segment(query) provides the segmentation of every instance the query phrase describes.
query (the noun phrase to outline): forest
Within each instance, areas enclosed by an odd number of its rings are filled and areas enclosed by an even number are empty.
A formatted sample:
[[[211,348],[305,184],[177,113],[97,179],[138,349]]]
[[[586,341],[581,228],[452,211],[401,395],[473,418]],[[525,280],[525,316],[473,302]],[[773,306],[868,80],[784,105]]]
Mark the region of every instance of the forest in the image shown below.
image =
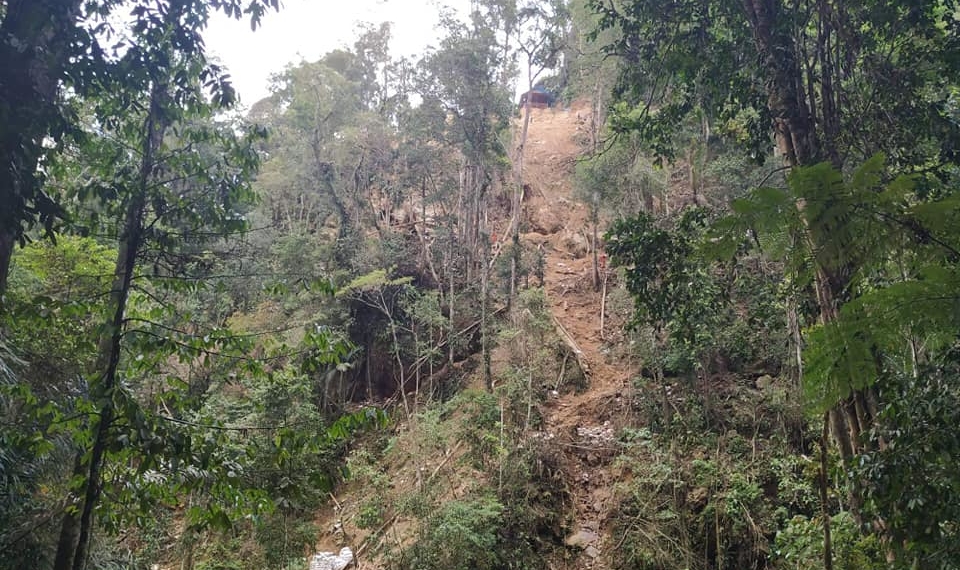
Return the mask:
[[[471,0],[468,12],[441,7],[436,41],[416,57],[394,54],[391,23],[359,24],[353,43],[275,71],[266,97],[246,106],[203,38],[212,17],[230,17],[258,29],[281,0],[0,0],[0,570],[243,570],[411,569],[784,570],[960,569],[960,65],[960,3],[943,0]]]

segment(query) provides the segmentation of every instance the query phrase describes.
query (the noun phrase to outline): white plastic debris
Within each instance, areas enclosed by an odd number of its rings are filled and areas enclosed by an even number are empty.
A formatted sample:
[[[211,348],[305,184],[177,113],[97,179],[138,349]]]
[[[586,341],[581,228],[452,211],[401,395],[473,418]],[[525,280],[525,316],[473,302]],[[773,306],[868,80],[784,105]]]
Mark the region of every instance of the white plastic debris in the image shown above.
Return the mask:
[[[310,562],[310,570],[342,570],[348,566],[353,562],[354,558],[352,550],[348,546],[341,549],[339,555],[331,552],[321,552],[314,555]]]

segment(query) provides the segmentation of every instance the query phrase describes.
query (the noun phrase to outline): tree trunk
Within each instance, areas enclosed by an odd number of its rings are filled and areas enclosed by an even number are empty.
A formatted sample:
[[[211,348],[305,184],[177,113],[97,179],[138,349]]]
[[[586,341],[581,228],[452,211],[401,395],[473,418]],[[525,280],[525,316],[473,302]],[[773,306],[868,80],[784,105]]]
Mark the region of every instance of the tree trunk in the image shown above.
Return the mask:
[[[509,310],[512,306],[513,300],[516,294],[516,289],[518,285],[518,276],[522,263],[521,255],[522,251],[520,243],[519,231],[515,230],[512,237],[511,273],[510,296],[507,305]],[[517,228],[519,228],[519,219],[517,223]]]
[[[829,412],[824,414],[822,432],[820,440],[819,465],[819,472],[818,483],[821,506],[821,514],[823,521],[824,549],[823,552],[824,570],[833,570],[831,523],[828,501],[828,474],[827,455],[829,424]]]
[[[803,371],[803,365],[802,356],[803,344],[797,300],[793,294],[790,294],[787,301],[786,318],[788,328],[789,350],[790,356],[792,361],[791,366],[793,374],[794,386],[798,390],[802,387]]]
[[[595,93],[593,102],[594,104],[591,110],[591,123],[590,127],[591,145],[591,152],[595,156],[600,145],[600,132],[604,125],[605,119],[602,113],[603,107],[602,89],[603,85],[601,78],[602,74],[598,72],[595,84]]]
[[[367,397],[368,402],[373,402],[373,391],[372,387],[373,383],[372,378],[372,352],[368,347],[366,351],[366,368],[365,374]]]
[[[742,4],[752,27],[754,39],[766,76],[767,104],[773,118],[776,141],[786,164],[790,166],[809,166],[819,162],[821,155],[816,129],[800,88],[801,80],[794,43],[788,35],[777,29],[780,3],[776,0],[742,0]],[[821,266],[817,268],[815,285],[821,324],[828,324],[836,321],[838,293],[843,290],[843,284],[828,274]],[[850,438],[843,406],[837,406],[826,414],[824,422],[828,419],[845,465],[852,459],[854,442]],[[825,548],[831,544],[831,531],[828,513],[824,512],[823,532]],[[858,504],[857,490],[852,490],[850,494],[852,511]],[[825,553],[825,569],[831,570],[832,562]],[[797,206],[802,212],[805,206],[801,201]],[[813,241],[808,231],[805,239]],[[816,243],[809,243],[815,252]]]
[[[4,224],[4,229],[0,230],[0,310],[4,306],[3,297],[5,293],[8,280],[10,265],[15,245],[17,240],[14,232],[9,230],[11,227]]]
[[[99,498],[101,489],[101,474],[110,437],[109,430],[115,416],[113,397],[117,384],[117,374],[121,353],[121,343],[125,318],[125,309],[138,256],[143,240],[143,223],[148,191],[155,167],[155,155],[162,142],[167,127],[163,120],[167,85],[155,85],[151,93],[149,110],[144,127],[143,149],[136,190],[127,208],[120,238],[118,257],[108,307],[112,317],[106,324],[99,340],[96,370],[103,372],[93,385],[92,392],[100,407],[99,416],[94,424],[94,435],[89,457],[84,465],[85,473],[84,489],[75,548],[72,555],[59,549],[71,547],[62,539],[55,559],[60,563],[53,570],[83,570],[88,553],[93,524],[93,511]],[[75,515],[67,514],[63,521],[61,539],[72,535]]]
[[[449,325],[447,338],[448,354],[448,363],[450,371],[452,374],[455,357],[454,347],[455,333],[455,307],[454,300],[455,296],[454,292],[453,251],[452,239],[448,256],[447,263],[447,274],[449,290],[447,295],[448,313],[448,325]]]
[[[4,86],[0,106],[0,204],[4,204],[0,211],[0,299],[5,294],[12,252],[25,227],[39,221],[49,229],[60,214],[59,207],[42,190],[37,168],[43,149],[43,141],[63,119],[56,103],[64,68],[69,58],[69,48],[74,36],[72,32],[79,16],[80,0],[8,0],[3,11],[0,29],[0,85]]]
[[[489,340],[488,320],[489,290],[489,267],[485,260],[489,254],[489,246],[485,244],[484,249],[484,262],[480,268],[481,274],[481,345],[483,365],[484,383],[488,392],[492,392],[493,388],[492,372],[491,367],[491,348]]]
[[[388,320],[392,339],[394,356],[399,372],[398,386],[406,415],[408,421],[412,419],[412,411],[407,397],[405,367],[402,359],[400,342],[396,324],[391,310],[384,297],[381,290],[380,297],[381,309]]]
[[[532,107],[530,94],[533,90],[534,75],[528,58],[527,72],[528,80],[528,88],[527,95],[524,100],[524,117],[515,165],[516,178],[512,202],[511,233],[513,248],[511,261],[510,294],[508,301],[508,307],[510,307],[516,294],[517,276],[521,262],[520,255],[520,230],[523,195],[523,176],[525,152],[529,129],[530,117]]]
[[[71,497],[69,507],[63,516],[54,564],[54,568],[69,570],[72,566],[72,562],[79,534],[79,513],[74,509],[80,504],[79,497]],[[85,471],[82,460],[83,454],[77,453],[74,460],[74,465],[71,479],[78,480],[84,477]]]
[[[598,231],[599,217],[599,196],[597,192],[594,192],[592,198],[591,215],[593,260],[592,258],[593,272],[593,279],[594,291],[598,292],[600,288],[599,253]]]
[[[466,190],[468,182],[468,167],[463,160],[460,166],[458,181],[458,190],[456,212],[456,228],[460,243],[465,253],[465,279],[467,283],[471,282],[473,259],[473,253],[472,242],[470,238],[470,217],[468,212]]]
[[[798,90],[799,79],[795,46],[790,37],[778,29],[780,5],[779,0],[742,0],[742,4],[751,25],[756,46],[766,75],[767,105],[773,117],[776,140],[787,164],[806,166],[814,164],[820,160],[819,141],[809,113],[802,112],[806,105],[802,95]]]

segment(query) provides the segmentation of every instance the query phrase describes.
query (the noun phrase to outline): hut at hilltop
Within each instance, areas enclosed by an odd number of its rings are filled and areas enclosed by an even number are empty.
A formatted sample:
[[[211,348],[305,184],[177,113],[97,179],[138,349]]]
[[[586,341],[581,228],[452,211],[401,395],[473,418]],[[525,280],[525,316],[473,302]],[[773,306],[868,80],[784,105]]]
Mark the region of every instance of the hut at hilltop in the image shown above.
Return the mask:
[[[528,97],[532,108],[543,108],[552,107],[555,102],[555,96],[544,88],[539,86],[521,95],[520,101],[519,105],[521,109],[525,107]]]

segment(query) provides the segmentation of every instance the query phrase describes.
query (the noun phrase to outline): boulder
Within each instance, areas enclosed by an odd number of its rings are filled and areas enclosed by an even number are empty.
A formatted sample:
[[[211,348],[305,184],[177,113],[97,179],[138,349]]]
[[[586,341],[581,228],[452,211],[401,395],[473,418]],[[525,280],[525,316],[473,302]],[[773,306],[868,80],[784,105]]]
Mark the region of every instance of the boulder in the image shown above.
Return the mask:
[[[564,543],[568,546],[580,548],[584,549],[599,539],[599,535],[596,533],[586,529],[580,529],[580,530],[566,538]]]
[[[579,233],[567,231],[563,234],[562,244],[563,248],[568,252],[576,259],[580,259],[586,256],[589,251],[589,243],[586,237]]]
[[[563,227],[559,216],[548,207],[541,207],[529,212],[528,213],[528,222],[531,229],[535,232],[542,235],[549,235],[559,232]]]
[[[771,387],[774,383],[774,379],[769,375],[762,375],[757,378],[755,382],[756,388],[760,390],[766,390]]]

